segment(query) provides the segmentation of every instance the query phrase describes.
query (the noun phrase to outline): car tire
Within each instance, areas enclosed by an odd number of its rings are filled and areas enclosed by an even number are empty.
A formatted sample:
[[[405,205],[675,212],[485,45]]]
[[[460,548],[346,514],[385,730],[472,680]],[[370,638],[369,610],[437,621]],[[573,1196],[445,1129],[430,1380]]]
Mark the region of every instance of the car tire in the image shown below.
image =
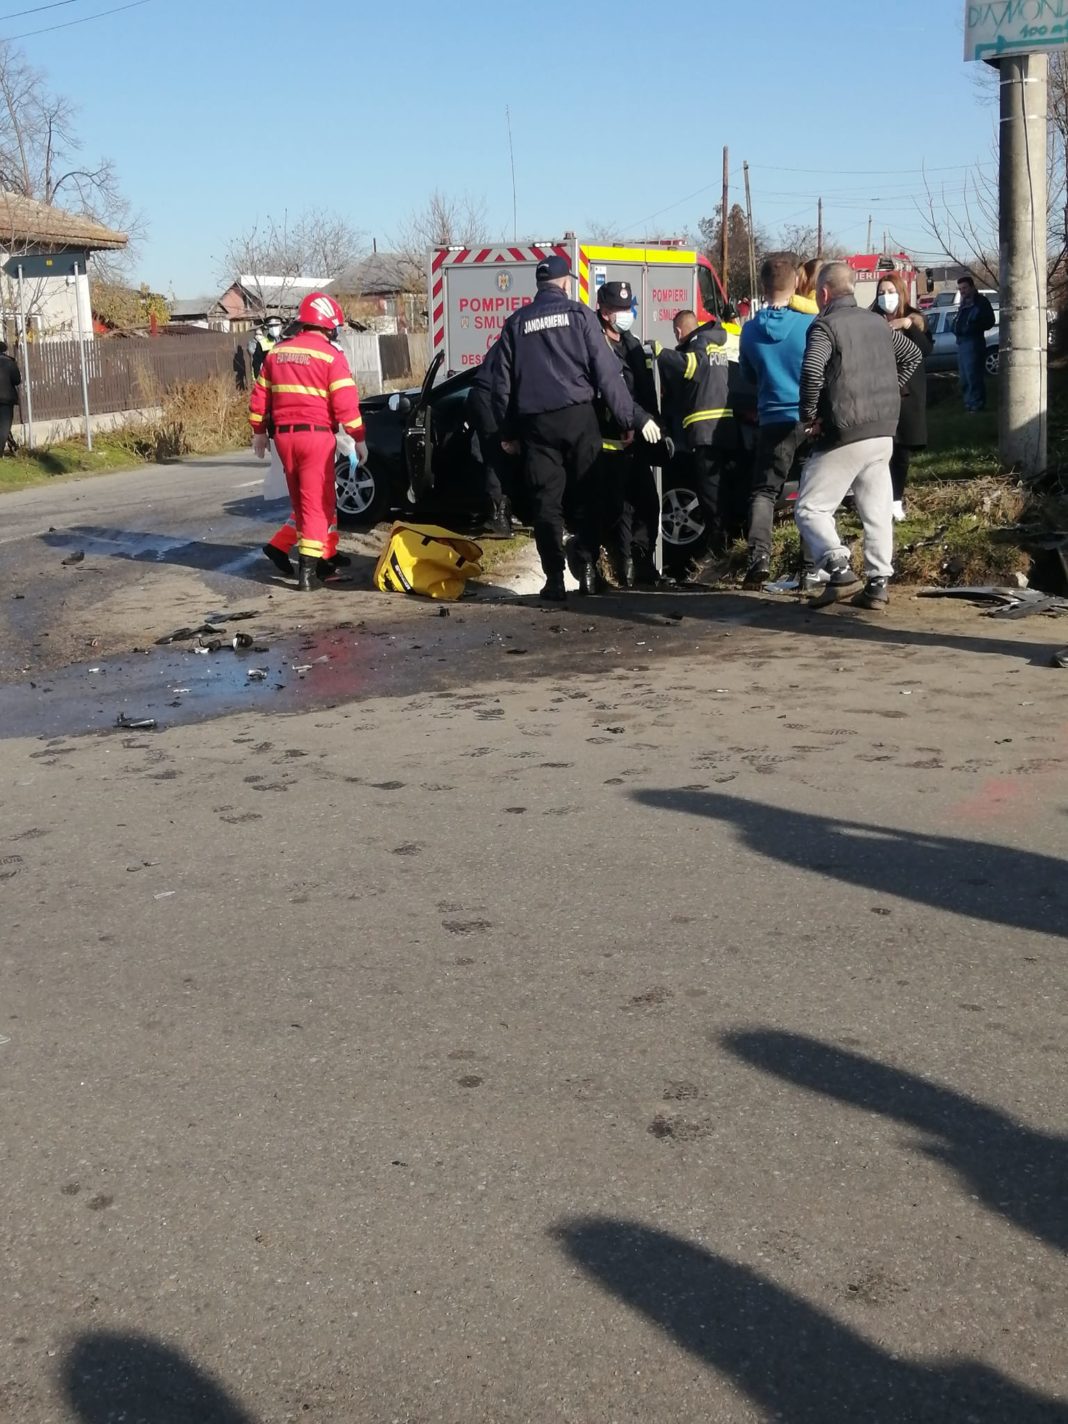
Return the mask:
[[[708,533],[695,489],[686,480],[672,485],[663,491],[662,512],[663,556],[665,569],[678,570],[705,552],[708,542]]]
[[[387,483],[379,477],[371,465],[358,465],[354,475],[351,470],[348,456],[339,454],[335,462],[335,486],[339,521],[354,527],[370,527],[381,521],[388,511],[389,491]]]
[[[998,346],[987,349],[985,360],[985,369],[988,376],[997,376],[999,372],[1000,354]]]

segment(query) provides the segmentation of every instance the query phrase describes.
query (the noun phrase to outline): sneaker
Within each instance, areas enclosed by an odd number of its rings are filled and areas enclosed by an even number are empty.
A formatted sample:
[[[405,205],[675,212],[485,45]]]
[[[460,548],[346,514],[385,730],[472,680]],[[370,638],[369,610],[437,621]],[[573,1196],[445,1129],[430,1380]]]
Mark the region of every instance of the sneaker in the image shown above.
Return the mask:
[[[747,590],[761,590],[770,577],[770,560],[767,555],[758,554],[753,556],[743,578],[742,587]]]
[[[886,578],[868,578],[864,588],[853,596],[850,601],[852,606],[877,612],[883,612],[887,609],[889,600],[888,585]]]
[[[892,514],[893,522],[898,523],[902,522],[907,518],[904,504],[902,500],[894,500],[892,506]]]
[[[818,597],[812,600],[810,607],[824,607],[848,599],[856,592],[861,581],[849,564],[847,559],[844,555],[828,565],[829,578],[823,590]]]

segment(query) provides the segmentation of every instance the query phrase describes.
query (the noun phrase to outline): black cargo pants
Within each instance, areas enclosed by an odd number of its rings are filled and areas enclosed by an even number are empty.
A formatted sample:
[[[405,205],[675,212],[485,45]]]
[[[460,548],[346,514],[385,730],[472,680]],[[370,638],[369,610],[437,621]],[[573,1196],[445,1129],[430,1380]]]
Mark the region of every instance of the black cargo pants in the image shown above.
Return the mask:
[[[604,541],[613,558],[647,557],[652,555],[655,550],[661,511],[653,470],[644,455],[648,447],[637,450],[631,447],[620,451],[603,451],[600,462],[602,494],[605,514]]]
[[[534,538],[545,575],[561,575],[565,568],[564,541],[564,511],[566,499],[569,524],[583,553],[594,560],[600,547],[602,516],[598,470],[601,451],[601,436],[593,404],[581,404],[522,418],[519,425],[524,474],[530,497]]]
[[[759,427],[751,497],[749,507],[748,540],[750,559],[770,557],[775,510],[800,448],[807,438],[804,426],[797,422],[776,422]]]

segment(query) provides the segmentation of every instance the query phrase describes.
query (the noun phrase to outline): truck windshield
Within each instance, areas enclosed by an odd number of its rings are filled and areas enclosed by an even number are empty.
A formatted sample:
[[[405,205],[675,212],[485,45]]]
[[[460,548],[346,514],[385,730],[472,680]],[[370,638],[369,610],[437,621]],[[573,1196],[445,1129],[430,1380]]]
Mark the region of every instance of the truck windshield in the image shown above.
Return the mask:
[[[720,292],[709,268],[702,264],[698,264],[698,277],[701,299],[705,309],[710,315],[720,317],[722,310],[722,300]]]

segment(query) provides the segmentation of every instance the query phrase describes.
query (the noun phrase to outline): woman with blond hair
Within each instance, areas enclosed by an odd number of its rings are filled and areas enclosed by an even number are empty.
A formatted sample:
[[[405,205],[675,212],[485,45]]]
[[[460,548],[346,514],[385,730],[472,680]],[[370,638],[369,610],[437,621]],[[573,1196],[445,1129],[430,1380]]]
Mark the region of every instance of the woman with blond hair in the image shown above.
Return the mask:
[[[915,343],[923,359],[902,393],[901,413],[895,437],[890,467],[893,486],[893,517],[897,523],[905,518],[904,493],[913,453],[924,449],[927,444],[927,385],[926,360],[933,351],[933,341],[928,332],[926,320],[922,312],[912,306],[904,279],[898,271],[884,273],[879,279],[876,298],[871,310],[884,318],[892,329],[901,331]]]
[[[817,315],[819,311],[816,295],[816,286],[818,274],[824,263],[823,259],[814,258],[801,263],[797,270],[797,292],[789,304],[792,309],[808,315]]]

